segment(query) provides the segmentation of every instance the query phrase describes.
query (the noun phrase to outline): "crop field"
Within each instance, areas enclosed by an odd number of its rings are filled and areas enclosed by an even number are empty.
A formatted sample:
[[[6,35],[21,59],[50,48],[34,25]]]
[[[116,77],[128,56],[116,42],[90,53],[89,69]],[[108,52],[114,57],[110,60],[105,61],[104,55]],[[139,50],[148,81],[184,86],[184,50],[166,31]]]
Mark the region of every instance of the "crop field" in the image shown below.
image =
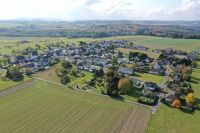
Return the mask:
[[[72,90],[65,87],[40,81],[36,81],[36,84],[18,91],[15,93],[8,95],[4,97],[0,97],[0,132],[3,133],[9,132],[16,133],[39,132],[46,133],[57,132],[62,133],[71,132],[75,133],[86,132],[93,132],[97,133],[108,132],[131,132],[144,133],[146,130],[151,115],[151,111],[147,108],[129,104],[109,98]]]
[[[155,115],[152,116],[148,130],[149,133],[188,133],[186,132],[199,133],[200,131],[199,127],[200,119],[200,77],[200,68],[198,68],[193,70],[193,75],[192,84],[194,91],[196,95],[195,96],[197,101],[196,102],[196,107],[195,112],[188,112],[187,110],[181,109],[174,109],[162,104],[158,111]]]

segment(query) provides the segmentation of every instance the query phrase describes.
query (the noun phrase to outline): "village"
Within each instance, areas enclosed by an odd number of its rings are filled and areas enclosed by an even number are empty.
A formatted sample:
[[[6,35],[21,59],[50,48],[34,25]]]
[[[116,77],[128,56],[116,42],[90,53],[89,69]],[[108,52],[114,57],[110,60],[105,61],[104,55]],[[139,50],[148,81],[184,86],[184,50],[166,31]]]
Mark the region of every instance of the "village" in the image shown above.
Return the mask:
[[[156,106],[161,101],[173,107],[178,108],[182,105],[186,106],[188,110],[193,110],[194,98],[194,93],[190,84],[192,71],[192,68],[197,65],[195,60],[199,57],[199,52],[194,51],[190,53],[183,51],[170,48],[166,49],[153,49],[151,52],[160,54],[158,58],[152,58],[142,51],[149,51],[149,48],[141,46],[135,45],[134,42],[130,42],[125,40],[114,40],[110,41],[104,41],[86,42],[80,41],[79,44],[69,43],[58,43],[58,45],[50,44],[46,46],[46,48],[41,51],[39,46],[36,48],[28,48],[24,50],[13,51],[13,55],[1,55],[2,60],[0,64],[0,69],[6,71],[6,75],[1,75],[1,79],[4,80],[7,78],[11,80],[17,80],[24,75],[32,75],[40,72],[45,71],[54,66],[58,66],[56,73],[61,79],[61,83],[66,85],[70,82],[70,78],[73,77],[79,78],[85,76],[84,71],[88,72],[93,74],[93,78],[84,85],[78,85],[72,86],[76,89],[85,89],[90,88],[94,89],[99,86],[104,89],[101,90],[101,94],[113,97],[120,97],[120,95],[128,94],[130,90],[134,88],[136,93],[140,96],[137,97],[137,102],[151,106]],[[159,75],[163,77],[163,81],[159,84],[152,82],[148,82],[137,79],[134,72],[140,72],[155,75]],[[123,48],[131,50],[129,54],[125,54],[120,51],[119,48]]]

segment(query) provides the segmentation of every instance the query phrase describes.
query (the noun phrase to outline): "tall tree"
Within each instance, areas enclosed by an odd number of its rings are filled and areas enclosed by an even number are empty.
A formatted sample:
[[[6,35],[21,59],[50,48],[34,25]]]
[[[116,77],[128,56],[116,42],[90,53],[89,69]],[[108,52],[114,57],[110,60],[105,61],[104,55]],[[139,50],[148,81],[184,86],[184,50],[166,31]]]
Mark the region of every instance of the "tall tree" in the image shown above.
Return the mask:
[[[131,81],[127,78],[122,78],[124,79],[120,79],[118,83],[118,87],[120,94],[127,94],[127,93],[130,89],[131,91],[132,85]]]

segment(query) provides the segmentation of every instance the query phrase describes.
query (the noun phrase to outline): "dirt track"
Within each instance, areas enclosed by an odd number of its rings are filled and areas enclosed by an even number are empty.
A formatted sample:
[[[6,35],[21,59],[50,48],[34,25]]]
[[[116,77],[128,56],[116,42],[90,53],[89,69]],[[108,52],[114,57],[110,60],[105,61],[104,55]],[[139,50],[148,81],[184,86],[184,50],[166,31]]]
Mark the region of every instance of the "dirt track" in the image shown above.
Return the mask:
[[[23,89],[30,86],[34,84],[35,80],[36,79],[32,79],[32,80],[27,81],[23,83],[17,85],[6,89],[0,92],[0,97],[6,96],[10,94],[14,93],[19,90]]]

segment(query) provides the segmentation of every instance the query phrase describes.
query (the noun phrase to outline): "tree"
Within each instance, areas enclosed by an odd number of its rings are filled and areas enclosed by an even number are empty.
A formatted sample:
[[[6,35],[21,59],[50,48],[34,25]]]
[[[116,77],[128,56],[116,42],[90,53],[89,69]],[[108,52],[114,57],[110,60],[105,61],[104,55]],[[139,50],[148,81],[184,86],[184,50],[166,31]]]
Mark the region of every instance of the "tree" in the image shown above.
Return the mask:
[[[195,60],[194,62],[193,60],[192,65],[194,68],[197,68],[198,64]]]
[[[118,96],[119,95],[118,91],[118,87],[116,86],[118,86],[119,78],[115,76],[111,77],[110,77],[106,79],[107,83],[106,87],[107,85],[107,94],[111,96]]]
[[[25,68],[25,75],[29,76],[33,73],[32,72],[30,68]]]
[[[66,61],[60,61],[59,66],[63,67],[61,68],[66,68],[67,69],[72,68],[72,66],[70,62]]]
[[[131,91],[132,85],[131,81],[127,78],[122,78],[124,79],[120,79],[118,83],[118,87],[120,94],[127,94],[127,93],[130,89]]]
[[[123,58],[123,53],[120,51],[119,50],[118,56],[119,58]]]
[[[191,80],[192,70],[192,68],[190,67],[183,67],[181,71],[183,75],[183,79],[189,81]]]
[[[21,72],[19,67],[17,66],[12,66],[10,67],[9,67],[6,73],[6,77],[8,77],[10,79],[15,80],[19,80],[23,77],[23,73]]]
[[[66,85],[66,84],[70,82],[70,77],[68,75],[64,75],[61,79],[61,83]]]
[[[137,55],[141,58],[140,59],[144,60],[149,57],[148,56],[148,55],[144,53],[140,53]]]
[[[171,106],[175,108],[180,108],[181,104],[180,100],[179,99],[175,99],[172,103]]]
[[[114,70],[112,68],[108,68],[107,72],[106,73],[106,77],[113,77],[115,74]]]
[[[112,58],[112,63],[113,65],[117,65],[118,63],[118,59],[115,57]]]
[[[187,104],[192,105],[194,104],[195,98],[194,93],[188,93],[186,97],[186,102]]]
[[[94,75],[95,78],[103,77],[104,76],[104,72],[103,69],[99,69],[101,70],[95,70]]]

